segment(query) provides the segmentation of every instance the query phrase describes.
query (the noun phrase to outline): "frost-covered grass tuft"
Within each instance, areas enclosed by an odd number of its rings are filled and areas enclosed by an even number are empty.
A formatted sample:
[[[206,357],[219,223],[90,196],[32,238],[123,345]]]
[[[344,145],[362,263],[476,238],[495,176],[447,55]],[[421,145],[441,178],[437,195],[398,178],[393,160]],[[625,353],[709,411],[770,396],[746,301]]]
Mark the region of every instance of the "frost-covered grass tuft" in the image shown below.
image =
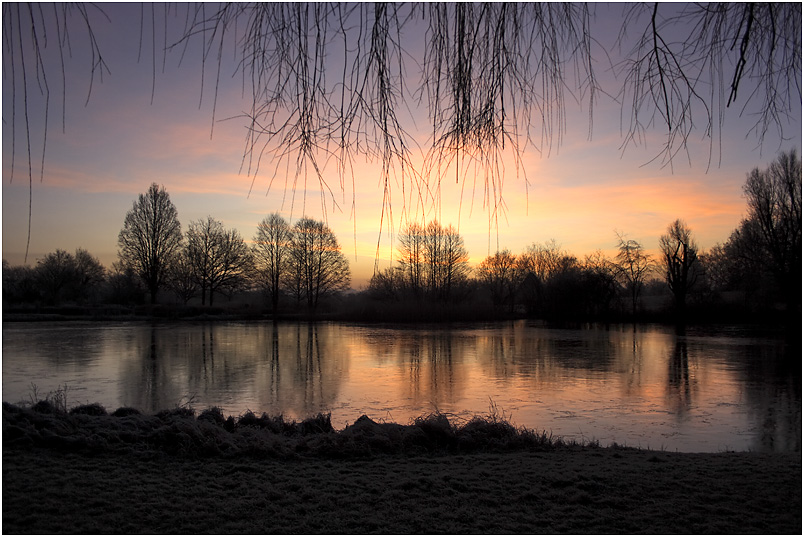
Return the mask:
[[[81,405],[75,407],[70,410],[70,414],[81,414],[93,416],[102,416],[107,415],[106,409],[101,405],[97,403]]]
[[[542,451],[575,446],[546,433],[515,426],[494,408],[487,416],[479,416],[460,422],[438,411],[419,417],[407,425],[377,422],[364,415],[339,432],[333,429],[330,414],[319,414],[299,422],[279,416],[257,415],[249,411],[237,417],[225,415],[219,407],[208,408],[198,414],[187,405],[147,415],[128,407],[122,407],[110,414],[99,404],[82,405],[65,412],[45,399],[29,406],[3,403],[3,445],[9,446],[41,447],[68,451],[141,453],[145,455],[161,453],[176,456],[199,458],[243,455],[274,458],[314,457],[347,458],[391,454],[447,454],[525,450]]]

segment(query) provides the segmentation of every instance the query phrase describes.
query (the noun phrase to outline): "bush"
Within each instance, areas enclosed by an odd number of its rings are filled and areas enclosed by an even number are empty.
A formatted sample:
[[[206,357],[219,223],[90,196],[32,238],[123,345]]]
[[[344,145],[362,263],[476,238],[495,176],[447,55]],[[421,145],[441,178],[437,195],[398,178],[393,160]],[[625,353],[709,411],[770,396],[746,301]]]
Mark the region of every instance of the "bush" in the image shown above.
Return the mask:
[[[124,417],[136,415],[140,415],[142,413],[138,409],[130,407],[120,407],[112,413],[112,416],[117,417]]]
[[[92,404],[80,405],[71,409],[69,413],[73,415],[77,414],[93,416],[103,416],[107,415],[106,409],[101,405],[97,403]]]

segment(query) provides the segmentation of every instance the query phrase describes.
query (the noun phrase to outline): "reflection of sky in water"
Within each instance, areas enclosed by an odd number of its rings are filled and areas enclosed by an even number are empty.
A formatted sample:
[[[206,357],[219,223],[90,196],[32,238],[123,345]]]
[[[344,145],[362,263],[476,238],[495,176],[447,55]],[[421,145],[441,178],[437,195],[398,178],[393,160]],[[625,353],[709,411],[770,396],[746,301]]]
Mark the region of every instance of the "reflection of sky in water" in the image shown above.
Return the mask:
[[[5,324],[3,330],[3,401],[15,402],[29,399],[31,381],[37,384],[40,395],[67,384],[69,404],[100,402],[110,410],[125,405],[153,411],[174,406],[192,397],[196,409],[219,405],[228,415],[250,411],[299,417],[331,411],[334,427],[341,428],[362,415],[403,423],[436,409],[462,419],[489,412],[491,402],[517,424],[569,438],[679,451],[801,449],[801,402],[800,369],[793,373],[781,366],[782,347],[774,341],[733,336],[678,335],[665,327],[591,327],[575,330],[552,329],[517,321],[480,328],[427,329],[368,327],[324,323],[319,325],[243,323],[197,324]]]

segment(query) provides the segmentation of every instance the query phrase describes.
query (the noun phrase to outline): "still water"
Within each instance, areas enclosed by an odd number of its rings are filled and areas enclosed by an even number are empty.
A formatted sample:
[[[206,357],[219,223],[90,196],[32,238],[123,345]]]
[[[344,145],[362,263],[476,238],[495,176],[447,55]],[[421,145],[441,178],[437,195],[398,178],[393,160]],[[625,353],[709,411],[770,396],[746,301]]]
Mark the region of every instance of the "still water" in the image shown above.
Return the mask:
[[[655,326],[589,326],[578,329],[560,329],[523,321],[468,327],[395,328],[344,324],[198,323],[172,324],[113,323],[4,323],[2,344],[3,400],[12,403],[30,400],[33,382],[41,395],[66,385],[69,406],[98,401],[110,411],[125,405],[152,412],[191,401],[196,410],[218,405],[227,414],[239,415],[247,410],[298,418],[329,411],[338,430],[364,414],[374,419],[404,423],[436,409],[458,419],[489,413],[490,404],[516,424],[571,439],[686,452],[736,450],[801,450],[801,355],[793,355],[777,340],[750,337],[733,330],[703,334],[690,330],[679,336],[672,328]]]

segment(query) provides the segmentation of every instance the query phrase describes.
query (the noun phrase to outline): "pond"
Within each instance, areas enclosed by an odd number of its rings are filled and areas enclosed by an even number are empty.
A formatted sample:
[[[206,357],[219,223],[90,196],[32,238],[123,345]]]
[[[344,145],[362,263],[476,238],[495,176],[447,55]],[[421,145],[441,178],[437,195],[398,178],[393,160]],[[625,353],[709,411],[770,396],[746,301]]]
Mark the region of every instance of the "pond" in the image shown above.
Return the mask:
[[[781,342],[726,329],[706,333],[690,329],[681,334],[665,326],[589,325],[574,329],[556,328],[535,322],[517,321],[480,326],[399,328],[332,323],[313,324],[244,322],[186,323],[3,323],[3,401],[14,403],[31,400],[34,383],[39,397],[66,385],[68,406],[98,402],[110,411],[125,405],[152,412],[190,402],[196,410],[218,405],[227,414],[239,415],[248,410],[301,418],[328,411],[337,430],[365,414],[374,419],[403,423],[437,410],[459,420],[495,411],[516,424],[569,439],[686,452],[711,452],[731,450],[785,451],[801,449],[801,351],[787,351]]]

